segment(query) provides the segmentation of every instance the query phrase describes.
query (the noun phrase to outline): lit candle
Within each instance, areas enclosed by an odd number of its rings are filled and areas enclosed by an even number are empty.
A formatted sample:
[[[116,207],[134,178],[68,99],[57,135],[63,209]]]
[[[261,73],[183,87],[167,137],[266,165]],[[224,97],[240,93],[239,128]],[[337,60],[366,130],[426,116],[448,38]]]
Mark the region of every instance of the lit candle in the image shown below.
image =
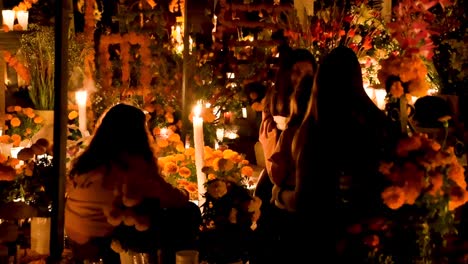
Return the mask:
[[[247,110],[244,106],[242,109],[242,116],[243,118],[247,118]]]
[[[12,10],[2,10],[3,20],[3,24],[8,26],[9,31],[10,30],[13,30],[14,21],[15,17],[15,12]]]
[[[199,102],[195,107],[193,111],[193,132],[194,136],[195,158],[195,162],[197,175],[198,191],[198,203],[200,206],[204,204],[205,200],[204,195],[205,191],[206,175],[202,171],[204,164],[204,146],[203,123],[203,119],[201,116],[201,112],[202,108]]]
[[[230,124],[231,120],[231,114],[232,116],[231,112],[225,112],[224,115],[224,123],[226,124]]]
[[[16,16],[18,21],[18,23],[22,28],[23,30],[27,30],[28,26],[28,11],[21,11],[21,10],[16,12]]]
[[[223,141],[224,135],[224,128],[217,128],[216,131],[216,136],[218,141],[221,142]]]
[[[87,134],[87,122],[86,111],[87,95],[87,91],[81,90],[83,91],[77,91],[75,94],[76,100],[77,106],[78,104],[79,122],[79,129],[84,138]]]

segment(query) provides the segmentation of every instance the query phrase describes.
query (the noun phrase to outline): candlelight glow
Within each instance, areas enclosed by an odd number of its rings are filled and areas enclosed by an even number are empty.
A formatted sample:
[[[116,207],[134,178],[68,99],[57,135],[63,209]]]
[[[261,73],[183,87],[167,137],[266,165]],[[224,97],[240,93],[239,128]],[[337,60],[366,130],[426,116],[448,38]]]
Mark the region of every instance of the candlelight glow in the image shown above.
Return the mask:
[[[201,104],[197,103],[197,104],[194,108],[193,112],[195,117],[200,117],[202,109]]]
[[[21,10],[16,12],[16,16],[18,21],[18,23],[22,28],[22,30],[27,30],[28,26],[28,11],[21,11]]]
[[[75,94],[76,103],[80,106],[85,105],[86,105],[87,99],[87,91],[77,91]]]
[[[7,25],[9,30],[13,30],[13,28],[15,17],[15,12],[12,10],[2,10],[3,22],[4,25]]]

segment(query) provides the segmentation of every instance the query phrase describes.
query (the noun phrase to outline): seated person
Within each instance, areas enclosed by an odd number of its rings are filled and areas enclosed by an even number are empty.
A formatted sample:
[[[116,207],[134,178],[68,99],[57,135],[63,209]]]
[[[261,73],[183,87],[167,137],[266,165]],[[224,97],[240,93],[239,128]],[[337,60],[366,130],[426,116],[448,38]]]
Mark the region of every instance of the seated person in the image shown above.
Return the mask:
[[[183,231],[179,240],[185,236],[195,240],[196,232],[201,221],[200,209],[190,202],[187,192],[174,187],[159,175],[156,161],[151,146],[152,137],[148,131],[145,114],[138,108],[125,104],[117,104],[108,110],[100,120],[89,144],[82,154],[74,160],[69,176],[72,185],[68,191],[65,209],[65,231],[70,241],[75,258],[83,260],[93,260],[101,258],[107,263],[119,263],[118,256],[111,251],[110,246],[113,231],[120,223],[108,215],[118,197],[128,207],[133,207],[146,199],[155,201],[153,211],[163,211],[162,208],[173,209],[178,213],[160,213],[166,217],[172,217],[178,221],[158,220],[159,224],[165,225],[161,230],[172,230],[177,233],[176,237]],[[179,223],[182,218],[184,223]]]

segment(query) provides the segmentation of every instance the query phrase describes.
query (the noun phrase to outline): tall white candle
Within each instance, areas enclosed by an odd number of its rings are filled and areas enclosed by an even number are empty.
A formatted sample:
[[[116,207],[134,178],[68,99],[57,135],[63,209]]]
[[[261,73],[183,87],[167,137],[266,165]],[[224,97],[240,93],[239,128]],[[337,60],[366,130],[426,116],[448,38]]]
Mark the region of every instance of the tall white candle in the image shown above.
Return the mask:
[[[204,196],[203,196],[206,191],[205,187],[206,179],[206,175],[202,171],[204,164],[204,146],[203,123],[203,118],[199,115],[201,115],[201,104],[197,104],[193,111],[193,124],[195,155],[195,162],[197,175],[198,191],[198,203],[200,206],[204,204],[205,200]]]
[[[243,118],[247,118],[247,109],[248,108],[244,107],[242,109],[242,116]]]
[[[18,21],[18,23],[22,28],[22,30],[27,30],[28,26],[28,11],[23,11],[21,10],[16,12],[16,16]]]
[[[3,22],[4,25],[7,25],[9,30],[13,30],[13,28],[15,17],[15,11],[11,10],[2,10]]]
[[[82,91],[78,91],[75,93],[76,101],[76,102],[78,106],[79,125],[79,129],[82,135],[86,136],[88,132],[87,129],[87,120],[86,113],[87,115],[86,109],[87,95],[87,91],[83,90]]]

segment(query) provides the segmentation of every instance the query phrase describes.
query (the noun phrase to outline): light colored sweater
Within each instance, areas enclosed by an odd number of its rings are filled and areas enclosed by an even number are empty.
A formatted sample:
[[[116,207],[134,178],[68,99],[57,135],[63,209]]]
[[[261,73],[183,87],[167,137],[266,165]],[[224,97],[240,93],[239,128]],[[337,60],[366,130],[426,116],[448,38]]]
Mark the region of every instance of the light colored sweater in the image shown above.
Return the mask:
[[[112,183],[102,184],[106,174],[106,170],[100,169],[74,177],[75,186],[70,188],[67,193],[67,198],[65,208],[65,232],[70,239],[80,244],[84,244],[94,237],[104,237],[110,235],[115,227],[109,224],[103,210],[105,208],[111,207],[114,200],[114,187],[106,187],[109,186],[122,186],[122,184],[126,184],[129,193],[133,193],[142,197],[155,198],[159,199],[161,208],[184,207],[188,201],[188,195],[182,191],[174,187],[159,176],[156,166],[147,163],[141,160],[134,159],[130,163],[130,168],[127,170],[123,170],[114,165],[108,172],[108,181],[112,181]]]

